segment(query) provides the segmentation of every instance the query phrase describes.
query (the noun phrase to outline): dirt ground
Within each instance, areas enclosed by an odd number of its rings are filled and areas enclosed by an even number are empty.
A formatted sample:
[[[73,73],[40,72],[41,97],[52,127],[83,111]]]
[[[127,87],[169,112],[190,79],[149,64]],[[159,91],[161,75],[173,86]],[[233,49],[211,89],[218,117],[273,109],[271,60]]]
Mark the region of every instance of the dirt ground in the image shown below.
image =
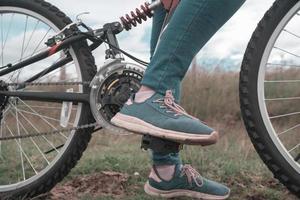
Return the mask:
[[[81,197],[86,196],[92,197],[107,196],[121,197],[125,195],[125,183],[128,181],[129,175],[110,171],[103,171],[103,172],[95,174],[77,177],[61,185],[56,186],[50,193],[48,199],[51,200],[71,200],[69,199],[75,200]]]

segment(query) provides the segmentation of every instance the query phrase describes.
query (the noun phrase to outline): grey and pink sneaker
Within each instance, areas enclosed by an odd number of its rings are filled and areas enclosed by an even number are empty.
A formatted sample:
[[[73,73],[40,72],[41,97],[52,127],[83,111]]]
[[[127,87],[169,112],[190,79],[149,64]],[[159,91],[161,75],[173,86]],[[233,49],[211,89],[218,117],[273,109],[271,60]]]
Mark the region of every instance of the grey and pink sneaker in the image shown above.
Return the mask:
[[[225,186],[221,184],[207,179],[202,177],[195,169],[188,165],[180,166],[182,165],[177,165],[172,179],[167,181],[161,178],[158,173],[155,169],[155,167],[153,167],[151,174],[147,183],[145,184],[144,189],[147,194],[151,196],[161,197],[165,198],[188,197],[205,200],[223,200],[228,198],[230,194],[230,189]]]
[[[175,103],[175,101],[171,91],[167,91],[165,96],[157,93],[142,103],[135,102],[133,97],[125,104],[121,111],[114,116],[111,121],[113,124],[117,126],[139,134],[147,134],[152,136],[174,141],[182,144],[199,145],[210,145],[216,143],[219,137],[218,133],[198,119],[186,113],[186,112],[182,107]]]

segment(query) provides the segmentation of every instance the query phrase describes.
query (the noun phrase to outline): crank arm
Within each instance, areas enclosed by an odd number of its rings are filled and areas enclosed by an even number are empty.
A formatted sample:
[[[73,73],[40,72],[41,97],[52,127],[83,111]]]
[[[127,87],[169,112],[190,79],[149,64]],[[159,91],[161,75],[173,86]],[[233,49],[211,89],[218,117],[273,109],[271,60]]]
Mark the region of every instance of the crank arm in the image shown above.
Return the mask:
[[[89,103],[90,97],[90,95],[85,93],[79,93],[59,92],[37,92],[17,91],[0,91],[0,95],[3,95],[11,97],[17,97],[23,100],[39,101],[48,102],[54,102],[59,103],[64,102],[83,103]]]

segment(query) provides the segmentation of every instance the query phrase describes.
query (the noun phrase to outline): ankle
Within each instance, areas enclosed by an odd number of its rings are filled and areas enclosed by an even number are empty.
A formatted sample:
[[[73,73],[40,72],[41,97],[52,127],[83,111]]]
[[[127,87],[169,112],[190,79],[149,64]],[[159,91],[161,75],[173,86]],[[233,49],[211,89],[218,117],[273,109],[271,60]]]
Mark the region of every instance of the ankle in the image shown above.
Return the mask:
[[[142,86],[138,92],[137,92],[135,96],[135,100],[134,101],[138,103],[141,103],[145,101],[150,98],[154,93],[155,95],[155,91],[150,88],[146,86]]]
[[[153,166],[149,177],[152,178],[157,181],[160,180],[169,181],[174,177],[175,169],[176,166],[174,165],[159,165],[157,166]]]
[[[147,86],[142,85],[137,93],[142,92],[152,92],[150,91],[156,92],[154,90]]]

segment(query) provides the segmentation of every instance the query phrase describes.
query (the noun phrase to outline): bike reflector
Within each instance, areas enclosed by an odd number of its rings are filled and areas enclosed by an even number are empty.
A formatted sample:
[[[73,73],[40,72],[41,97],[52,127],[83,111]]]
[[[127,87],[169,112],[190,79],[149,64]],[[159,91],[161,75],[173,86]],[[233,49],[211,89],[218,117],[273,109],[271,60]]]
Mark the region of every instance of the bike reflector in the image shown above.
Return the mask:
[[[72,104],[73,106],[72,102],[63,102],[61,111],[60,120],[60,125],[63,127],[67,127],[68,125],[71,114],[72,108]],[[73,88],[69,88],[71,89],[67,89],[66,92],[73,92]]]

